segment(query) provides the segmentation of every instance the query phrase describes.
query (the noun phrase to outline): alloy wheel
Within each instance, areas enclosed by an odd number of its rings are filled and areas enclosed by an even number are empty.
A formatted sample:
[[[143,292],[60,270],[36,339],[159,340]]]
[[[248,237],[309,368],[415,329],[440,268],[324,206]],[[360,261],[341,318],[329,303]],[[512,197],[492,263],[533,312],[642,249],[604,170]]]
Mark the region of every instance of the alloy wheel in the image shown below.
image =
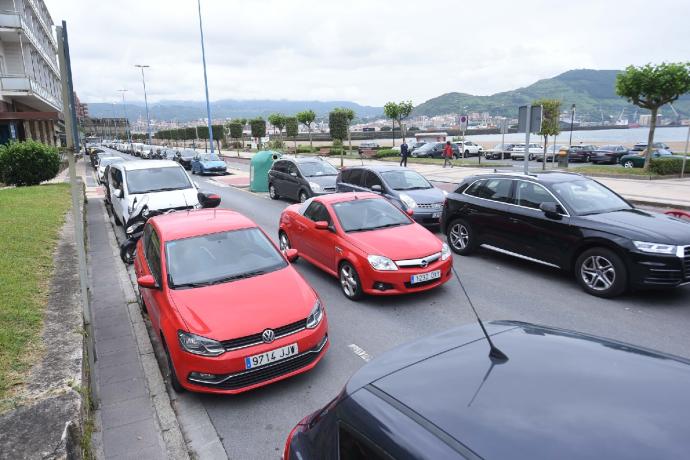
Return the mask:
[[[356,274],[353,267],[348,264],[344,264],[341,268],[340,273],[340,280],[342,288],[346,296],[351,298],[355,297],[358,291],[358,282],[356,278]]]
[[[465,249],[469,242],[469,232],[463,224],[458,223],[452,226],[449,236],[450,236],[450,242],[453,247],[459,250]]]
[[[302,190],[299,194],[299,199],[300,203],[304,203],[308,198],[307,194],[303,191]]]
[[[629,160],[622,165],[626,168],[633,168],[634,166],[633,162]]]
[[[269,188],[269,195],[271,199],[276,199],[277,197],[277,196],[274,185],[270,183]]]
[[[584,260],[581,266],[580,271],[582,279],[587,286],[592,289],[598,291],[604,291],[610,288],[616,282],[616,273],[615,268],[612,262],[606,258],[600,255],[592,255]]]
[[[285,233],[281,232],[279,238],[279,246],[280,250],[284,253],[289,249],[291,248],[289,239],[287,235]]]

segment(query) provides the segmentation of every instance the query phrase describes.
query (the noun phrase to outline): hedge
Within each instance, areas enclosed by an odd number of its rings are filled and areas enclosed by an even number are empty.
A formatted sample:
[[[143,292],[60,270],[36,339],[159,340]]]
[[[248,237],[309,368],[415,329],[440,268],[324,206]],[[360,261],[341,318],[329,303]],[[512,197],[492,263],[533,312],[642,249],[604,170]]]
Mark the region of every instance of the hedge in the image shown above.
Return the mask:
[[[52,179],[60,172],[60,160],[58,149],[35,141],[26,141],[24,142],[13,142],[0,147],[0,182],[10,185],[24,186],[37,185],[44,181]]]
[[[681,158],[660,158],[656,159],[652,159],[650,165],[650,171],[660,175],[671,175],[680,174],[682,169],[683,159]],[[686,161],[686,171],[690,166],[690,157]]]
[[[392,157],[400,156],[400,152],[396,150],[390,149],[379,149],[374,155],[375,158],[379,158]]]

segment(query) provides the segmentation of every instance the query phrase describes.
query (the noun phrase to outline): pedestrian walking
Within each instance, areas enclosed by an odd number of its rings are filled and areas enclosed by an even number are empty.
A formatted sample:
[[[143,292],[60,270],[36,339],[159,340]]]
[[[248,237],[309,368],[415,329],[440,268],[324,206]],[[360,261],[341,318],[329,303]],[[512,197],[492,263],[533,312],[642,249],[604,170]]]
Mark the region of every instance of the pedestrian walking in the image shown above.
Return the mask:
[[[403,142],[400,147],[401,157],[400,166],[408,167],[407,166],[407,160],[409,153],[408,145],[403,140]]]
[[[445,168],[448,164],[452,169],[454,165],[451,160],[452,160],[453,156],[453,150],[450,141],[447,141],[443,151],[444,159],[444,163],[443,167]]]

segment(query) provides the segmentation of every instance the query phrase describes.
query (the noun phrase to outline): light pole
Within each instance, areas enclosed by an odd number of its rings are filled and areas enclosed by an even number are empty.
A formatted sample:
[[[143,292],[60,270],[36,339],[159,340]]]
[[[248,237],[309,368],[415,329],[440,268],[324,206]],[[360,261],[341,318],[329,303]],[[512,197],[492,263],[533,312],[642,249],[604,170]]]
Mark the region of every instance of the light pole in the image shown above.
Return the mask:
[[[125,97],[125,93],[129,90],[125,89],[120,89],[119,92],[121,92],[124,112],[126,136],[128,142],[131,144],[131,132],[129,128],[129,121],[127,115],[126,102]]]
[[[575,114],[576,104],[573,103],[571,107],[571,117],[570,132],[569,147],[573,146],[572,145],[572,135],[574,122],[574,118]]]
[[[198,7],[199,21],[201,42],[202,54],[202,58],[204,74],[205,91],[207,111],[207,119],[208,127],[209,141],[211,148],[211,154],[214,154],[213,134],[212,127],[211,111],[210,107],[208,86],[206,65],[205,52],[204,39],[202,21],[201,11],[200,0],[198,0]]]
[[[147,98],[146,86],[145,81],[144,69],[151,67],[148,65],[136,65],[134,66],[141,69],[143,86],[145,99],[145,103],[147,122],[147,134],[148,140],[149,145],[152,145],[152,141],[150,121],[148,105]]]

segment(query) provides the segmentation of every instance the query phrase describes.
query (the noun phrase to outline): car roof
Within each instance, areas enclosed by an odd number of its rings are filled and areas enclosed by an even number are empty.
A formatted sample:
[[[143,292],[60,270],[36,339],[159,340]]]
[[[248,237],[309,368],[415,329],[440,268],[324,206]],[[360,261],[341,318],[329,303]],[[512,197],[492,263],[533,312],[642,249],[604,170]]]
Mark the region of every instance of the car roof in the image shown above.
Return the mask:
[[[327,204],[332,204],[340,202],[351,201],[357,199],[384,199],[379,195],[374,193],[366,192],[347,192],[343,193],[336,193],[321,195],[315,198],[314,199]]]
[[[120,164],[123,168],[129,171],[134,170],[148,169],[168,167],[180,167],[178,163],[171,160],[131,160]]]
[[[202,235],[253,227],[258,227],[252,220],[237,212],[225,209],[200,209],[202,210],[179,211],[153,217],[151,220],[155,225],[162,239],[166,241],[179,239]]]
[[[408,344],[384,354],[355,374],[367,374],[350,393],[364,387],[391,398],[398,411],[425,420],[420,426],[433,426],[444,432],[483,458],[684,458],[690,450],[690,426],[687,422],[687,409],[690,405],[687,383],[690,379],[690,361],[623,343],[571,331],[518,322],[498,322],[486,324],[493,341],[510,359],[494,363],[488,356],[489,347],[477,324],[468,325]],[[377,373],[366,368],[383,368]]]
[[[526,175],[524,173],[512,172],[497,172],[484,174],[478,174],[467,178],[465,181],[473,181],[484,178],[496,177],[518,179],[526,180],[549,184],[554,183],[567,182],[575,180],[589,179],[581,174],[568,172],[553,171],[531,172]]]
[[[373,171],[378,172],[383,172],[399,170],[409,170],[409,168],[402,167],[395,165],[371,165],[367,166],[352,166],[344,168],[342,171],[357,169],[361,169]]]

